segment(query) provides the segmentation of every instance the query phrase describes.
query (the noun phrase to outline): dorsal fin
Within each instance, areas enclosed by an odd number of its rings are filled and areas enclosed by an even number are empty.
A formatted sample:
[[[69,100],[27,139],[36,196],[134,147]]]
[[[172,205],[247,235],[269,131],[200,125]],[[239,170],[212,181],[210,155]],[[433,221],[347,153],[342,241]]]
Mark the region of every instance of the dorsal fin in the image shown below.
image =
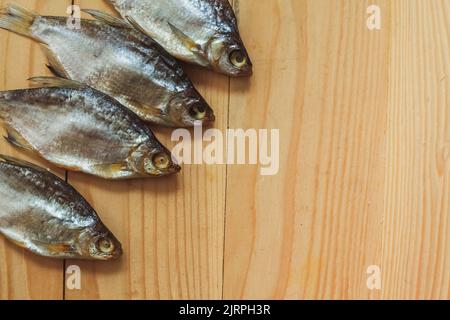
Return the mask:
[[[57,77],[33,77],[28,79],[28,80],[38,84],[43,85],[47,87],[70,88],[71,89],[80,89],[86,87],[86,85],[76,81],[68,79]]]
[[[19,159],[9,156],[2,154],[0,154],[0,162],[3,162],[20,167],[31,168],[40,172],[44,172],[46,173],[50,172],[50,171],[43,168],[27,161]]]
[[[93,9],[82,9],[81,11],[86,13],[90,15],[94,18],[99,21],[115,27],[127,28],[131,28],[131,25],[130,25],[125,21],[119,18],[102,11]]]

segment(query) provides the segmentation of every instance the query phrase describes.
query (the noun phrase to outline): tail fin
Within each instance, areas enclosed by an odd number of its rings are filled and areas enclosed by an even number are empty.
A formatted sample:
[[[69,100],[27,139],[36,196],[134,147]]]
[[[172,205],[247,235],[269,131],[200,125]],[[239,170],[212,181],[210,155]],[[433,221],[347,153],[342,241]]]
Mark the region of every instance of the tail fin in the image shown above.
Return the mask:
[[[0,28],[1,28],[29,37],[34,38],[30,32],[30,28],[34,21],[37,16],[38,15],[18,5],[14,4],[10,4],[5,8],[0,11]]]

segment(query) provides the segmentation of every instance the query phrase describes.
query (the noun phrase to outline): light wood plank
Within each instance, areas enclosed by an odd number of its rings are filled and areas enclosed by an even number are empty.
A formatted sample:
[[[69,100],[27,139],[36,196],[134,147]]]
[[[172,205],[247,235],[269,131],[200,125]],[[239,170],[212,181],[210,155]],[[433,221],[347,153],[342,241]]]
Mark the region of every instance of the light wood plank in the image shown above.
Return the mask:
[[[391,52],[389,74],[389,107],[387,119],[387,158],[383,239],[382,246],[382,268],[385,279],[381,297],[400,299],[449,299],[450,293],[450,106],[450,1],[441,0],[435,1],[403,0],[391,2],[392,24]]]
[[[0,299],[63,299],[63,261],[58,261],[36,256],[17,247],[1,237],[0,242]],[[38,44],[27,38],[16,35],[1,29],[0,34],[0,90],[11,90],[30,86],[27,80],[29,77],[49,74],[45,66],[46,60]],[[53,15],[65,15],[66,9],[71,1],[51,0],[32,0],[8,1],[0,0],[0,6],[4,7],[8,3],[16,3],[42,14]],[[31,158],[27,155],[9,146],[4,140],[0,138],[0,152],[36,162],[46,167],[50,167],[64,177],[64,171],[56,170],[47,163],[37,158]]]
[[[181,176],[151,181],[109,182],[78,174],[70,174],[69,179],[88,199],[124,244],[125,256],[118,263],[74,262],[82,269],[82,290],[64,291],[67,299],[121,299],[222,298],[242,298],[310,299],[449,298],[450,283],[449,158],[450,151],[449,74],[450,4],[445,0],[340,0],[234,0],[241,31],[255,64],[255,75],[249,79],[232,79],[228,98],[228,78],[188,65],[187,70],[216,111],[218,129],[227,128],[228,109],[231,128],[277,128],[281,130],[281,170],[277,176],[261,177],[256,166],[229,166],[227,182],[225,166],[186,166]],[[39,258],[20,250],[0,239],[0,298],[61,298],[63,293],[62,263]],[[46,72],[42,52],[29,40],[0,30],[0,49],[2,90],[28,86],[26,78]],[[59,0],[17,1],[42,13],[64,14],[66,6]],[[373,4],[380,5],[382,14],[382,30],[370,32],[366,27],[367,7]],[[382,290],[368,290],[366,269],[373,264],[381,268]],[[77,0],[82,6],[113,11],[101,0]],[[0,152],[27,157],[0,141]],[[156,133],[168,146],[171,130],[158,129]]]
[[[183,167],[183,172],[180,176],[154,180],[125,182],[113,182],[103,181],[82,175],[69,173],[69,178],[96,208],[104,221],[122,241],[125,253],[122,259],[116,263],[100,263],[78,262],[82,272],[82,291],[66,291],[66,299],[169,299],[174,298],[189,299],[220,299],[222,291],[223,244],[225,193],[225,166],[191,166]],[[226,125],[228,100],[228,78],[199,70],[194,67],[188,67],[199,90],[215,109],[218,120],[216,126],[223,129]],[[84,8],[94,8],[112,11],[102,0],[75,2]],[[170,142],[171,130],[157,130],[156,133],[163,143],[169,146],[175,144]]]
[[[449,113],[449,1],[379,1],[289,0],[267,1],[235,1],[239,7],[241,27],[255,61],[255,76],[250,80],[233,80],[231,88],[230,127],[281,129],[281,171],[276,177],[260,177],[257,168],[230,167],[228,180],[224,298],[352,299],[364,298],[449,298],[449,173],[448,169]],[[383,19],[381,31],[369,31],[366,27],[366,8],[372,4],[380,5]],[[382,291],[368,291],[366,270],[369,265],[378,265],[382,271]]]

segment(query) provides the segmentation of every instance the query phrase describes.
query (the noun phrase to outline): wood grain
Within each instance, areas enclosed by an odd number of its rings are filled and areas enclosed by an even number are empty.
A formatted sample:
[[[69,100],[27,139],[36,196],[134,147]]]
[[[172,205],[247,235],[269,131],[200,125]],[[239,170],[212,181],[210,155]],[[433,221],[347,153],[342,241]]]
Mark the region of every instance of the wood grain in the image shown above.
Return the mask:
[[[450,299],[450,2],[442,0],[234,0],[242,34],[253,60],[255,75],[248,79],[231,79],[191,66],[185,66],[198,88],[215,110],[219,129],[233,128],[280,129],[280,172],[274,176],[260,176],[260,166],[242,165],[217,166],[185,165],[180,176],[146,181],[111,182],[69,172],[68,179],[91,203],[123,244],[125,256],[116,263],[67,261],[65,266],[75,264],[81,267],[81,291],[64,288],[64,263],[33,256],[0,239],[0,299],[208,299]],[[27,77],[46,73],[40,48],[30,40],[0,30],[0,77],[2,90],[28,86]],[[21,0],[16,2],[44,14],[65,15],[68,0]],[[370,30],[366,27],[367,7],[375,4],[381,8],[382,30]],[[368,266],[378,266],[381,271],[381,291],[367,288]],[[114,12],[103,0],[75,0],[75,5]],[[158,129],[154,132],[169,148],[171,130]],[[28,158],[0,141],[0,152]]]
[[[6,240],[2,237],[0,241],[0,299],[63,299],[63,262],[46,259],[20,249]],[[30,87],[27,79],[32,76],[49,75],[48,71],[45,65],[46,60],[38,44],[27,38],[6,31],[0,30],[0,90],[10,90]],[[41,14],[56,15],[65,15],[66,9],[71,1],[53,0],[24,0],[14,2]],[[0,139],[0,152],[38,163],[46,167],[50,167],[64,178],[64,171],[56,169],[40,159],[30,157],[26,154],[11,147],[4,139]],[[11,2],[1,0],[0,8]]]
[[[387,121],[386,177],[385,190],[384,224],[381,263],[385,276],[385,285],[382,291],[382,297],[401,299],[448,299],[450,295],[450,161],[449,153],[450,125],[450,3],[446,1],[419,1],[394,1],[391,6],[392,16],[396,18],[392,30],[389,76],[389,93]]]
[[[79,262],[82,272],[82,290],[66,291],[66,298],[71,299],[168,299],[177,298],[204,299],[208,298],[217,299],[221,298],[222,286],[225,190],[225,166],[190,166],[186,165],[179,176],[153,180],[126,182],[110,182],[76,174],[69,173],[69,182],[73,183],[87,198],[98,211],[104,221],[123,243],[125,253],[120,262],[106,264]],[[188,68],[199,90],[215,109],[217,117],[216,127],[222,129],[226,126],[228,101],[228,78],[207,72],[200,72],[195,68]],[[84,8],[95,8],[113,12],[102,0],[74,2]],[[171,130],[157,130],[156,135],[168,146],[175,145],[170,140]]]
[[[449,237],[449,164],[448,149],[450,119],[449,108],[449,53],[450,9],[448,1],[316,1],[265,1],[247,0],[238,2],[242,29],[255,60],[255,76],[250,80],[233,80],[231,86],[230,127],[281,128],[281,171],[276,177],[260,177],[257,168],[230,167],[228,178],[224,297],[233,299],[246,298],[306,299],[449,298]],[[381,7],[383,29],[373,32],[366,28],[366,8],[373,3]],[[368,291],[366,269],[372,265],[381,267],[382,291]],[[259,15],[252,14],[257,6]]]

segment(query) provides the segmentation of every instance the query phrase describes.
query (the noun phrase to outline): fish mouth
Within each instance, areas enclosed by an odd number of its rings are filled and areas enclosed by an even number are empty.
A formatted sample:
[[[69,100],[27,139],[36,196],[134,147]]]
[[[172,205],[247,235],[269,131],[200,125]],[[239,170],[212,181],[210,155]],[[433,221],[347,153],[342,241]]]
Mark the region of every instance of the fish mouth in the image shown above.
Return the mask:
[[[116,249],[112,254],[110,258],[110,260],[117,260],[121,258],[123,254],[123,249],[121,244],[119,243],[117,244],[116,245]]]
[[[95,247],[98,248],[98,244],[99,239],[103,239],[107,238],[111,243],[111,247],[112,245],[113,249],[111,252],[105,253],[101,252],[101,251],[93,256],[96,260],[106,261],[110,261],[117,260],[122,257],[123,253],[123,250],[122,245],[112,233],[108,231],[108,236],[100,236],[95,242]]]
[[[171,175],[174,175],[180,172],[182,168],[177,164],[173,163],[170,167],[164,170],[160,170],[152,176],[159,177],[157,178]]]
[[[240,70],[236,72],[233,76],[239,78],[245,77],[249,77],[253,75],[253,68],[251,66],[246,70]]]
[[[213,64],[211,65],[211,69],[216,72],[227,76],[229,77],[236,78],[249,77],[253,75],[253,66],[249,59],[246,65],[240,66],[242,67],[237,67],[232,65],[228,65],[224,66],[219,64]]]
[[[172,163],[169,169],[170,170],[172,174],[177,174],[177,173],[181,172],[182,169],[177,160],[178,159],[175,159],[172,155]]]
[[[112,261],[117,260],[121,258],[123,254],[123,250],[121,246],[112,253],[110,254],[92,255],[88,258],[85,259],[92,259],[100,261]]]
[[[187,128],[191,128],[196,126],[197,125],[205,126],[209,126],[213,124],[216,120],[216,116],[213,113],[206,115],[203,119],[199,120],[195,119],[191,119],[181,122],[180,122],[173,126],[173,128],[181,128],[179,127]]]
[[[104,260],[108,261],[112,261],[117,260],[121,258],[123,254],[123,250],[121,248],[119,252],[119,250],[111,255],[105,258]]]
[[[231,76],[236,77],[248,77],[253,75],[253,65],[247,53],[246,54],[247,63],[243,66],[239,68],[235,68],[232,73]]]
[[[232,77],[248,77],[253,75],[253,64],[249,55],[241,39],[240,38],[236,40],[237,44],[229,47],[227,53],[228,57],[228,61],[226,69],[229,69],[225,73]]]
[[[210,110],[207,114],[204,119],[201,120],[202,125],[210,125],[216,121],[216,117],[212,110]]]
[[[215,122],[216,121],[216,117],[212,112],[211,114],[207,116],[208,117],[204,120],[204,124],[210,124]]]
[[[173,164],[170,169],[169,172],[169,174],[176,174],[180,172],[181,170],[181,166],[177,164]]]
[[[196,125],[197,123],[201,123],[203,125],[207,125],[211,123],[215,122],[216,118],[213,110],[205,100],[199,95],[200,98],[199,101],[195,107],[191,107],[189,111],[189,115],[187,120],[185,124],[186,125],[190,127]],[[194,109],[195,111],[192,110]]]

